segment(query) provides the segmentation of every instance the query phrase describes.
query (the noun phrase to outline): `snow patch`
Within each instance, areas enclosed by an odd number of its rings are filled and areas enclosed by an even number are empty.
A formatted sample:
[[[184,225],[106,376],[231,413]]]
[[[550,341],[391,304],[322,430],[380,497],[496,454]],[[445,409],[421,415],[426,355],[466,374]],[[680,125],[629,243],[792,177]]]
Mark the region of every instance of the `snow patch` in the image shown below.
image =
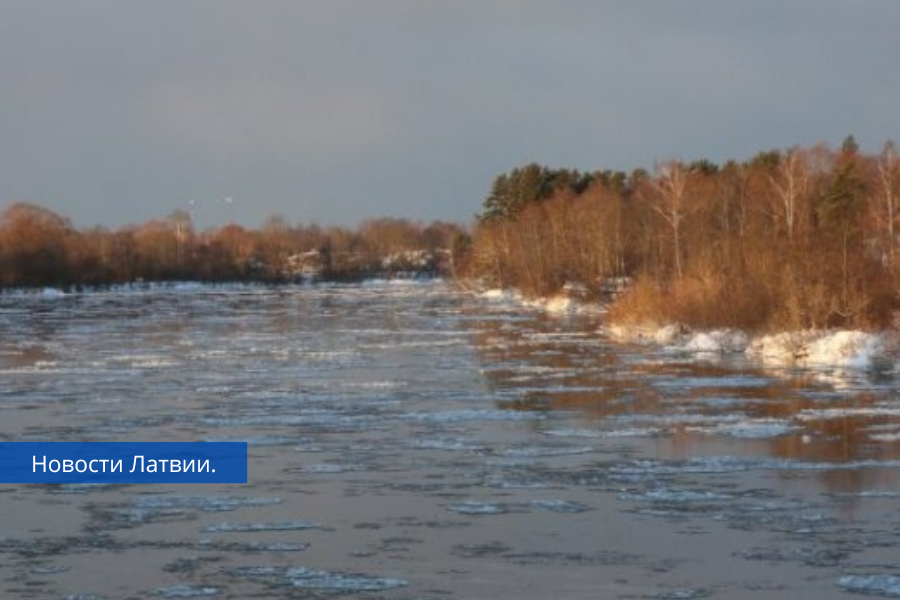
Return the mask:
[[[804,331],[769,335],[755,339],[747,349],[748,355],[758,358],[765,363],[780,365],[793,364],[807,366],[841,367],[852,369],[870,369],[876,360],[884,354],[886,348],[884,335],[859,331]]]
[[[654,324],[641,324],[637,325],[610,325],[603,331],[614,340],[622,342],[659,345],[671,350],[714,354],[744,352],[748,345],[748,337],[744,332],[732,329],[719,329],[695,332],[680,324],[670,324],[662,326]]]
[[[488,289],[479,293],[480,297],[489,300],[511,302],[517,302],[521,300],[521,296],[516,290],[496,289]]]
[[[492,301],[518,305],[544,312],[550,315],[558,316],[596,314],[605,313],[605,308],[597,303],[585,302],[574,294],[579,288],[567,285],[562,293],[546,297],[527,297],[517,290],[513,289],[488,289],[477,294],[482,298]]]
[[[740,331],[727,329],[720,329],[706,332],[699,332],[691,335],[683,347],[687,350],[696,352],[721,353],[741,352],[745,350],[748,344],[748,338],[746,334]]]
[[[744,332],[732,329],[719,329],[704,331],[693,331],[682,325],[677,324],[659,325],[651,323],[625,325],[615,324],[605,327],[602,332],[615,341],[659,346],[666,350],[705,354],[723,354],[744,353],[750,358],[769,366],[795,366],[857,370],[867,370],[886,360],[892,353],[892,345],[885,334],[851,330],[812,330],[772,334],[751,338]]]

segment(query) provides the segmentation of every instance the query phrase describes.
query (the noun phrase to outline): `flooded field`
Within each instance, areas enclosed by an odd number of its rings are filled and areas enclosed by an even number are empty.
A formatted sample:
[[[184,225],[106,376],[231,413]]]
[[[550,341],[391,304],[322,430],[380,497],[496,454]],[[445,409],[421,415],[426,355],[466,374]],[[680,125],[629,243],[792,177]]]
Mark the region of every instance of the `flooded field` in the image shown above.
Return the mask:
[[[256,598],[539,599],[652,598],[846,598],[856,594],[900,596],[900,382],[889,373],[761,370],[743,358],[703,355],[611,343],[597,333],[601,316],[551,317],[515,306],[456,293],[443,283],[376,283],[277,288],[186,286],[54,297],[17,295],[0,297],[0,440],[10,441],[249,441],[249,485],[0,486],[0,597],[7,599]]]

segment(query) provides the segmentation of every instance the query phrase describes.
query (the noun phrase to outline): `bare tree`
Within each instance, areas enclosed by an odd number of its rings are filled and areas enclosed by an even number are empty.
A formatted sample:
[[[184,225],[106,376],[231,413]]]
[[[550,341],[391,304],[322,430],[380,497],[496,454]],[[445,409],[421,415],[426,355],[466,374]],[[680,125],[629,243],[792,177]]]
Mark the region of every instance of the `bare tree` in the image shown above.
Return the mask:
[[[682,225],[686,215],[685,210],[685,195],[688,179],[688,175],[683,165],[674,161],[660,165],[657,176],[651,184],[656,192],[657,201],[651,204],[652,209],[663,218],[671,230],[673,241],[674,262],[676,273],[679,278],[683,277],[682,252]]]
[[[780,203],[780,211],[789,240],[793,241],[800,208],[800,203],[807,193],[809,186],[809,172],[802,152],[796,148],[791,148],[781,158],[774,174],[770,175],[769,179]]]
[[[884,215],[887,238],[887,260],[889,265],[893,265],[894,261],[895,244],[896,197],[895,189],[900,175],[900,161],[893,141],[886,142],[882,151],[878,158],[877,164],[881,189],[881,197],[885,211]]]

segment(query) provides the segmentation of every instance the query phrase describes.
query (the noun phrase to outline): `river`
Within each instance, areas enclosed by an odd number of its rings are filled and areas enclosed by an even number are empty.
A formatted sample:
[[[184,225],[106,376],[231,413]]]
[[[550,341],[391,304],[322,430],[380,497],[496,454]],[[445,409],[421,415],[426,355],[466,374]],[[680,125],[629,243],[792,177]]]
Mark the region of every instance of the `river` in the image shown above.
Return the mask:
[[[67,295],[0,295],[0,440],[14,441],[248,441],[250,483],[229,485],[0,485],[0,598],[13,599],[235,598],[560,599],[631,598],[845,598],[857,593],[900,597],[900,386],[891,374],[819,370],[763,370],[740,356],[712,356],[612,343],[597,332],[602,316],[558,317],[457,292],[442,282],[376,282],[271,288],[247,286],[172,286]]]

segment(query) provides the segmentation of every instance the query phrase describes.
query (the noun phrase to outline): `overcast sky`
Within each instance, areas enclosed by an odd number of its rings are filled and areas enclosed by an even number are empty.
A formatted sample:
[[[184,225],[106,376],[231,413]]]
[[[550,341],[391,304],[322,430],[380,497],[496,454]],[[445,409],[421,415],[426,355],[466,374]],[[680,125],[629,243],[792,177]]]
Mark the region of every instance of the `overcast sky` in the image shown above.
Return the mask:
[[[70,216],[78,226],[138,222],[192,206],[200,226],[235,220],[257,226],[267,215],[282,214],[289,220],[349,224],[377,215],[469,221],[496,174],[532,160],[555,167],[631,169],[671,158],[745,158],[760,150],[826,141],[835,145],[852,132],[865,151],[877,151],[885,139],[900,139],[900,2],[889,0],[625,0],[621,1],[429,0],[150,0],[142,2],[79,0],[0,0],[0,209],[13,200],[33,201]]]

